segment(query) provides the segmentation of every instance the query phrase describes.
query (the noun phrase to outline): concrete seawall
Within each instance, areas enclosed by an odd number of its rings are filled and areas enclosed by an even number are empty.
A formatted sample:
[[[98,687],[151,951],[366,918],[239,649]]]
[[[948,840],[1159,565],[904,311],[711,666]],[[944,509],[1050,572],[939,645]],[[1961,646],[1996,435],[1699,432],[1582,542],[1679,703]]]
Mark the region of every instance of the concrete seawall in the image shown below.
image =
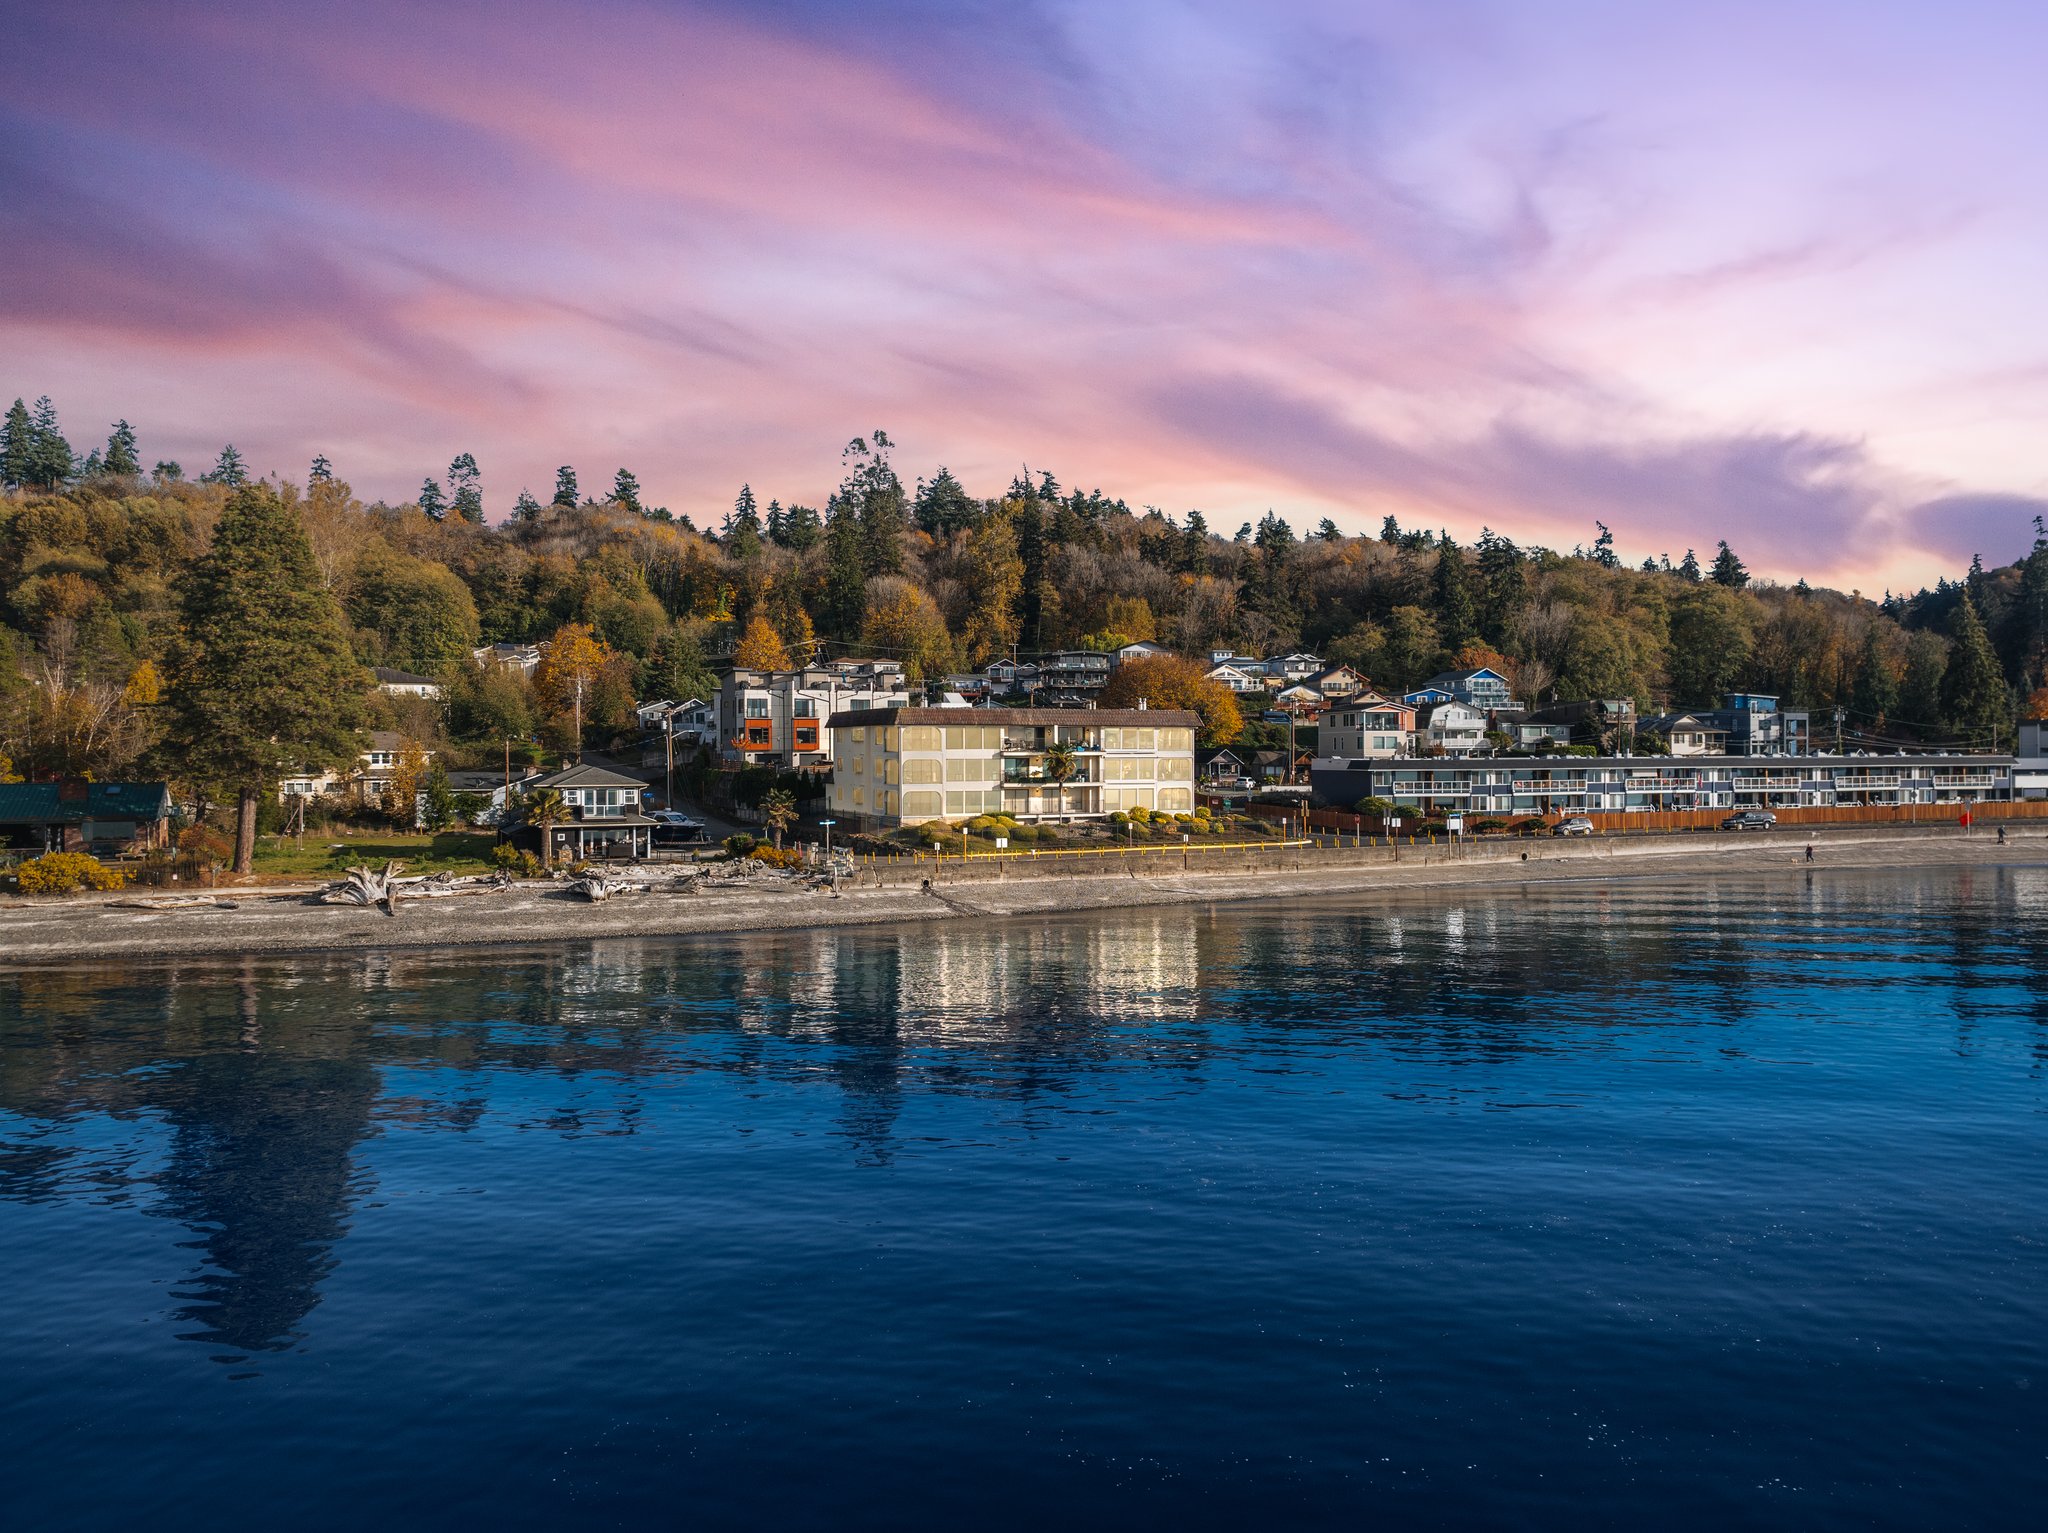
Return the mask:
[[[234,894],[239,908],[156,912],[114,908],[101,896],[0,903],[0,967],[195,954],[275,953],[389,947],[458,947],[978,918],[1156,905],[1283,899],[1301,903],[1380,892],[1408,898],[1438,890],[1742,874],[1795,877],[1844,869],[1960,865],[2048,867],[2048,832],[2030,828],[1999,846],[1993,831],[1858,829],[1827,832],[1621,837],[1400,848],[1294,847],[1193,854],[1184,873],[1177,848],[1126,858],[1023,858],[887,864],[868,869],[836,895],[777,884],[698,894],[658,894],[587,905],[546,884],[520,885],[500,895],[402,903],[398,913],[308,903],[306,891]],[[1809,839],[1818,850],[1815,865],[1803,861]]]

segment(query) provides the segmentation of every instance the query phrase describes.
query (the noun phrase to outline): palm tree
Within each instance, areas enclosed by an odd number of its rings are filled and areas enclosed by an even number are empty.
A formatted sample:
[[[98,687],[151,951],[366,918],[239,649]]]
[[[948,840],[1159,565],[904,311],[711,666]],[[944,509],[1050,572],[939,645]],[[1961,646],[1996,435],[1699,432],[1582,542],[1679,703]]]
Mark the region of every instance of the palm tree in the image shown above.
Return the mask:
[[[1079,747],[1073,743],[1055,742],[1047,746],[1044,751],[1046,776],[1059,788],[1060,813],[1065,814],[1065,785],[1075,777],[1080,768]]]
[[[525,822],[540,829],[542,842],[541,855],[544,868],[552,869],[553,844],[552,831],[554,826],[570,818],[570,807],[557,789],[537,789],[525,797],[522,805]]]
[[[781,850],[783,834],[798,818],[795,795],[788,790],[779,788],[765,793],[761,806],[765,823],[771,832],[777,850]]]

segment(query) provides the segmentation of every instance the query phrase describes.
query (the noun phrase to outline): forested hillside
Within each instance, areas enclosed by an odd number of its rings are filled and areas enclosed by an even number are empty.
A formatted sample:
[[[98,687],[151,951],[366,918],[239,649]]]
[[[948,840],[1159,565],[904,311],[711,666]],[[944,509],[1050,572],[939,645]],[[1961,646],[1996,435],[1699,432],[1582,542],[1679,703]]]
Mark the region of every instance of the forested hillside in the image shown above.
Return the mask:
[[[595,740],[627,725],[634,699],[706,693],[715,667],[735,652],[891,655],[928,679],[1007,655],[1152,638],[1190,653],[1306,648],[1363,670],[1381,690],[1406,689],[1450,663],[1495,663],[1531,701],[1631,696],[1643,707],[1706,704],[1731,687],[1769,691],[1830,716],[1869,739],[2002,744],[2022,711],[2040,711],[2048,646],[2048,539],[2025,561],[1884,601],[1754,581],[1726,545],[1624,566],[1605,527],[1572,553],[1524,547],[1486,530],[1464,545],[1445,532],[1384,524],[1378,536],[1345,537],[1330,522],[1304,534],[1275,516],[1228,530],[1066,487],[1044,472],[980,496],[941,467],[905,486],[884,432],[849,444],[838,489],[818,508],[738,489],[732,511],[706,530],[643,503],[635,476],[619,469],[602,498],[585,495],[567,467],[547,503],[523,492],[499,525],[488,522],[477,464],[465,454],[406,505],[363,504],[323,457],[302,484],[254,485],[234,448],[196,480],[170,462],[146,471],[126,422],[81,460],[45,401],[9,411],[0,467],[0,746],[17,774],[184,772],[155,707],[175,678],[193,571],[231,494],[272,495],[306,532],[316,582],[340,606],[354,660],[437,676],[451,685],[448,711],[373,697],[369,721],[494,754],[503,738],[561,737],[567,714],[562,661],[529,682],[469,662],[477,644],[567,639],[586,680],[585,718]]]

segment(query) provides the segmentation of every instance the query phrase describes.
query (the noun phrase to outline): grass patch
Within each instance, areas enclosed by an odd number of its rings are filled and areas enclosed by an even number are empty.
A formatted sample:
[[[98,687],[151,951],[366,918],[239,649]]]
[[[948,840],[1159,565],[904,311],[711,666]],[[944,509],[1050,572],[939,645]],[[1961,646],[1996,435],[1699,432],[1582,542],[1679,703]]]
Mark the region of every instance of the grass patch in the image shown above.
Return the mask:
[[[291,837],[267,836],[259,838],[253,866],[259,875],[287,877],[339,876],[342,871],[359,863],[380,867],[385,861],[403,862],[409,874],[488,872],[492,869],[491,854],[497,838],[491,833],[447,832],[432,834],[375,833],[307,835],[302,851]]]

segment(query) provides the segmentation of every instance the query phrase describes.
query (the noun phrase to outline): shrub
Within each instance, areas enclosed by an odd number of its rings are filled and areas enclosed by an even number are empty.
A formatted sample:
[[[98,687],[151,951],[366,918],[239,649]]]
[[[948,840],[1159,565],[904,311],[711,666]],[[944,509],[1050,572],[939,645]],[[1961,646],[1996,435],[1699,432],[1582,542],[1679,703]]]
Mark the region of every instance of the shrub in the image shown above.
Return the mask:
[[[795,847],[780,849],[764,844],[754,846],[750,854],[751,859],[775,868],[788,869],[797,869],[804,866],[805,860],[802,852]]]
[[[1127,819],[1138,824],[1146,824],[1152,819],[1152,812],[1142,806],[1134,806],[1127,811]]]
[[[129,883],[128,873],[107,867],[96,859],[84,853],[52,852],[24,863],[16,870],[17,887],[23,894],[65,894],[80,888],[99,890],[119,890]]]
[[[492,857],[493,864],[521,878],[536,878],[543,872],[539,857],[533,852],[516,848],[508,843],[501,843],[493,848]]]
[[[1472,822],[1471,828],[1475,833],[1486,834],[1498,833],[1508,829],[1510,824],[1507,820],[1495,817],[1483,817]]]
[[[976,834],[987,835],[993,833],[997,826],[997,821],[988,815],[981,815],[973,818],[968,822],[967,829]]]
[[[1040,834],[1036,826],[1012,823],[1006,834],[1014,843],[1029,843],[1037,841]]]
[[[751,833],[739,832],[725,838],[723,848],[729,858],[736,860],[747,858],[759,843]]]
[[[1210,809],[1205,806],[1196,808],[1193,814],[1193,819],[1205,821],[1210,820],[1212,816]]]

